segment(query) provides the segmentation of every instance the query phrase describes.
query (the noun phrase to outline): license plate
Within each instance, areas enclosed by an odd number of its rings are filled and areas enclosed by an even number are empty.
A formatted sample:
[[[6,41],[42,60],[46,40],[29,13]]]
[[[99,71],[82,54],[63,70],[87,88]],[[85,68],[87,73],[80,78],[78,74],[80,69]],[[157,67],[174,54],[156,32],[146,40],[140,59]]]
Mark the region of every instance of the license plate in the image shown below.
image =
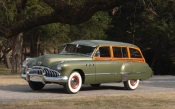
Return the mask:
[[[41,82],[43,81],[42,77],[38,76],[30,76],[30,81]]]

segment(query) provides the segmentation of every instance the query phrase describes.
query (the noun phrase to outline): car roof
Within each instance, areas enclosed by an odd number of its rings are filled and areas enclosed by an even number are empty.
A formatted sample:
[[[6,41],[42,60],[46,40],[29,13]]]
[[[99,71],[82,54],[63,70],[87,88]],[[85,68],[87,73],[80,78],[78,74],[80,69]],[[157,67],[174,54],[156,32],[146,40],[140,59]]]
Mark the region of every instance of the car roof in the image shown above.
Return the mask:
[[[111,41],[101,40],[77,40],[79,41],[75,41],[69,44],[74,44],[83,45],[95,47],[97,46],[110,45],[122,46],[126,46],[137,47],[138,48],[136,45],[128,43],[120,42]]]

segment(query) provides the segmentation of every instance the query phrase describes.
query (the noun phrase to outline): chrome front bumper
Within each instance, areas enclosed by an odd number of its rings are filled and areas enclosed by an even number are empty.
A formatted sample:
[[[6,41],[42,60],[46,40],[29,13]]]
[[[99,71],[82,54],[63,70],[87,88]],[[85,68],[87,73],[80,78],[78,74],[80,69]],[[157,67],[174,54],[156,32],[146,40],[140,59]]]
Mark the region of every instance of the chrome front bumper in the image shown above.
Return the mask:
[[[38,82],[42,82],[43,84],[50,83],[66,83],[68,81],[68,77],[66,76],[60,76],[60,73],[51,69],[46,67],[36,66],[35,67],[28,69],[23,73],[21,73],[21,78],[22,78],[29,82],[29,81]]]

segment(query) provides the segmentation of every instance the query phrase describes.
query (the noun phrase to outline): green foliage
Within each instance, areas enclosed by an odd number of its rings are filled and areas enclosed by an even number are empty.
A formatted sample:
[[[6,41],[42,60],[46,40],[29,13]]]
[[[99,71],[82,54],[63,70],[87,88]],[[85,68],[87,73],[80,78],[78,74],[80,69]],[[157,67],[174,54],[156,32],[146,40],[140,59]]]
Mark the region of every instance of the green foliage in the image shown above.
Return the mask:
[[[29,19],[35,17],[35,16],[39,16],[46,15],[54,11],[52,10],[54,9],[52,9],[48,6],[41,1],[43,0],[30,0],[28,3],[27,1],[25,13],[27,19],[28,18]]]
[[[97,13],[93,16],[92,17],[90,20],[78,25],[71,27],[73,29],[72,33],[74,30],[73,36],[75,37],[71,37],[74,39],[72,40],[88,39],[102,39],[106,38],[105,31],[108,27],[109,22],[110,24],[111,19],[108,15],[107,12],[99,12]]]
[[[1,17],[0,22],[0,28],[4,27],[8,25],[12,25],[10,24],[15,20],[16,12],[17,14],[16,5],[17,4],[19,3],[19,0],[0,0],[0,11],[1,9],[0,14],[0,19]]]
[[[81,5],[84,1],[85,0],[64,0],[70,5]]]
[[[70,41],[71,39],[68,37],[70,30],[69,31],[70,26],[68,25],[64,25],[57,23],[53,24],[50,24],[42,27],[41,32],[42,37],[41,38],[41,46],[46,49],[52,48],[57,49],[65,43]]]
[[[28,19],[32,18],[36,16],[40,16],[49,14],[50,13],[54,11],[48,6],[44,3],[43,4],[43,0],[31,0],[27,1],[27,2],[24,7],[24,9],[21,8],[21,4],[22,4],[21,0],[0,0],[0,19],[1,17],[0,22],[0,29],[4,27],[10,26],[15,24],[15,23],[23,20],[24,19]]]
[[[29,42],[26,41],[30,41],[30,36],[40,35],[40,47],[43,49],[48,49],[46,50],[53,49],[60,49],[61,46],[65,43],[67,43],[74,40],[89,39],[102,39],[106,38],[106,36],[104,30],[108,29],[108,25],[111,20],[107,13],[105,12],[99,12],[93,16],[89,21],[85,22],[82,24],[76,25],[72,25],[56,23],[38,27],[33,29],[29,31],[25,34],[25,43],[28,43],[29,46]]]
[[[171,74],[173,64],[175,61],[174,59],[175,53],[171,51],[174,49],[175,43],[175,23],[173,17],[174,19],[175,6],[174,8],[175,2],[173,1],[155,0],[154,2],[150,2],[148,6],[149,10],[151,8],[153,12],[155,10],[158,15],[159,16],[156,16],[152,13],[148,11],[142,10],[142,7],[135,8],[132,8],[133,4],[128,4],[122,7],[114,18],[112,22],[113,26],[110,30],[107,31],[108,37],[108,39],[133,43],[139,46],[143,51],[150,50],[150,54],[147,58],[147,56],[145,56],[149,62],[147,62],[151,65],[155,65],[152,67],[157,74],[163,73],[167,73],[168,75],[167,69],[171,70],[170,72]],[[160,54],[155,58],[154,59],[154,54]],[[133,5],[136,7],[139,5],[135,4]],[[128,7],[130,7],[131,10],[128,10]],[[156,60],[155,64],[153,64],[155,60],[156,58]]]

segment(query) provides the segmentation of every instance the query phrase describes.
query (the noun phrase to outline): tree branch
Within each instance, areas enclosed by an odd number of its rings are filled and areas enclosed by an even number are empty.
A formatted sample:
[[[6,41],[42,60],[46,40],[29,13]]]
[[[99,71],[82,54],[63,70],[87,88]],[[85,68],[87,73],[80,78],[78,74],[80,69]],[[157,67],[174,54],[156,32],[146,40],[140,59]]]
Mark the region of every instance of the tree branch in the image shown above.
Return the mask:
[[[31,19],[26,19],[19,22],[15,24],[14,25],[13,27],[9,27],[5,28],[3,32],[0,32],[0,35],[2,35],[6,37],[7,38],[14,36],[20,33],[31,29],[38,26],[47,24],[52,23],[56,23],[58,22],[68,24],[78,24],[88,20],[89,19],[98,11],[103,11],[111,9],[122,4],[124,0],[109,0],[111,1],[105,0],[84,0],[86,1],[82,3],[84,4],[74,6],[68,4],[62,0],[45,0],[43,1],[55,10],[56,11],[48,15],[42,16],[38,16]]]
[[[141,0],[142,5],[145,11],[147,11],[151,13],[157,17],[158,15],[156,12],[148,8],[147,7],[145,0]]]

